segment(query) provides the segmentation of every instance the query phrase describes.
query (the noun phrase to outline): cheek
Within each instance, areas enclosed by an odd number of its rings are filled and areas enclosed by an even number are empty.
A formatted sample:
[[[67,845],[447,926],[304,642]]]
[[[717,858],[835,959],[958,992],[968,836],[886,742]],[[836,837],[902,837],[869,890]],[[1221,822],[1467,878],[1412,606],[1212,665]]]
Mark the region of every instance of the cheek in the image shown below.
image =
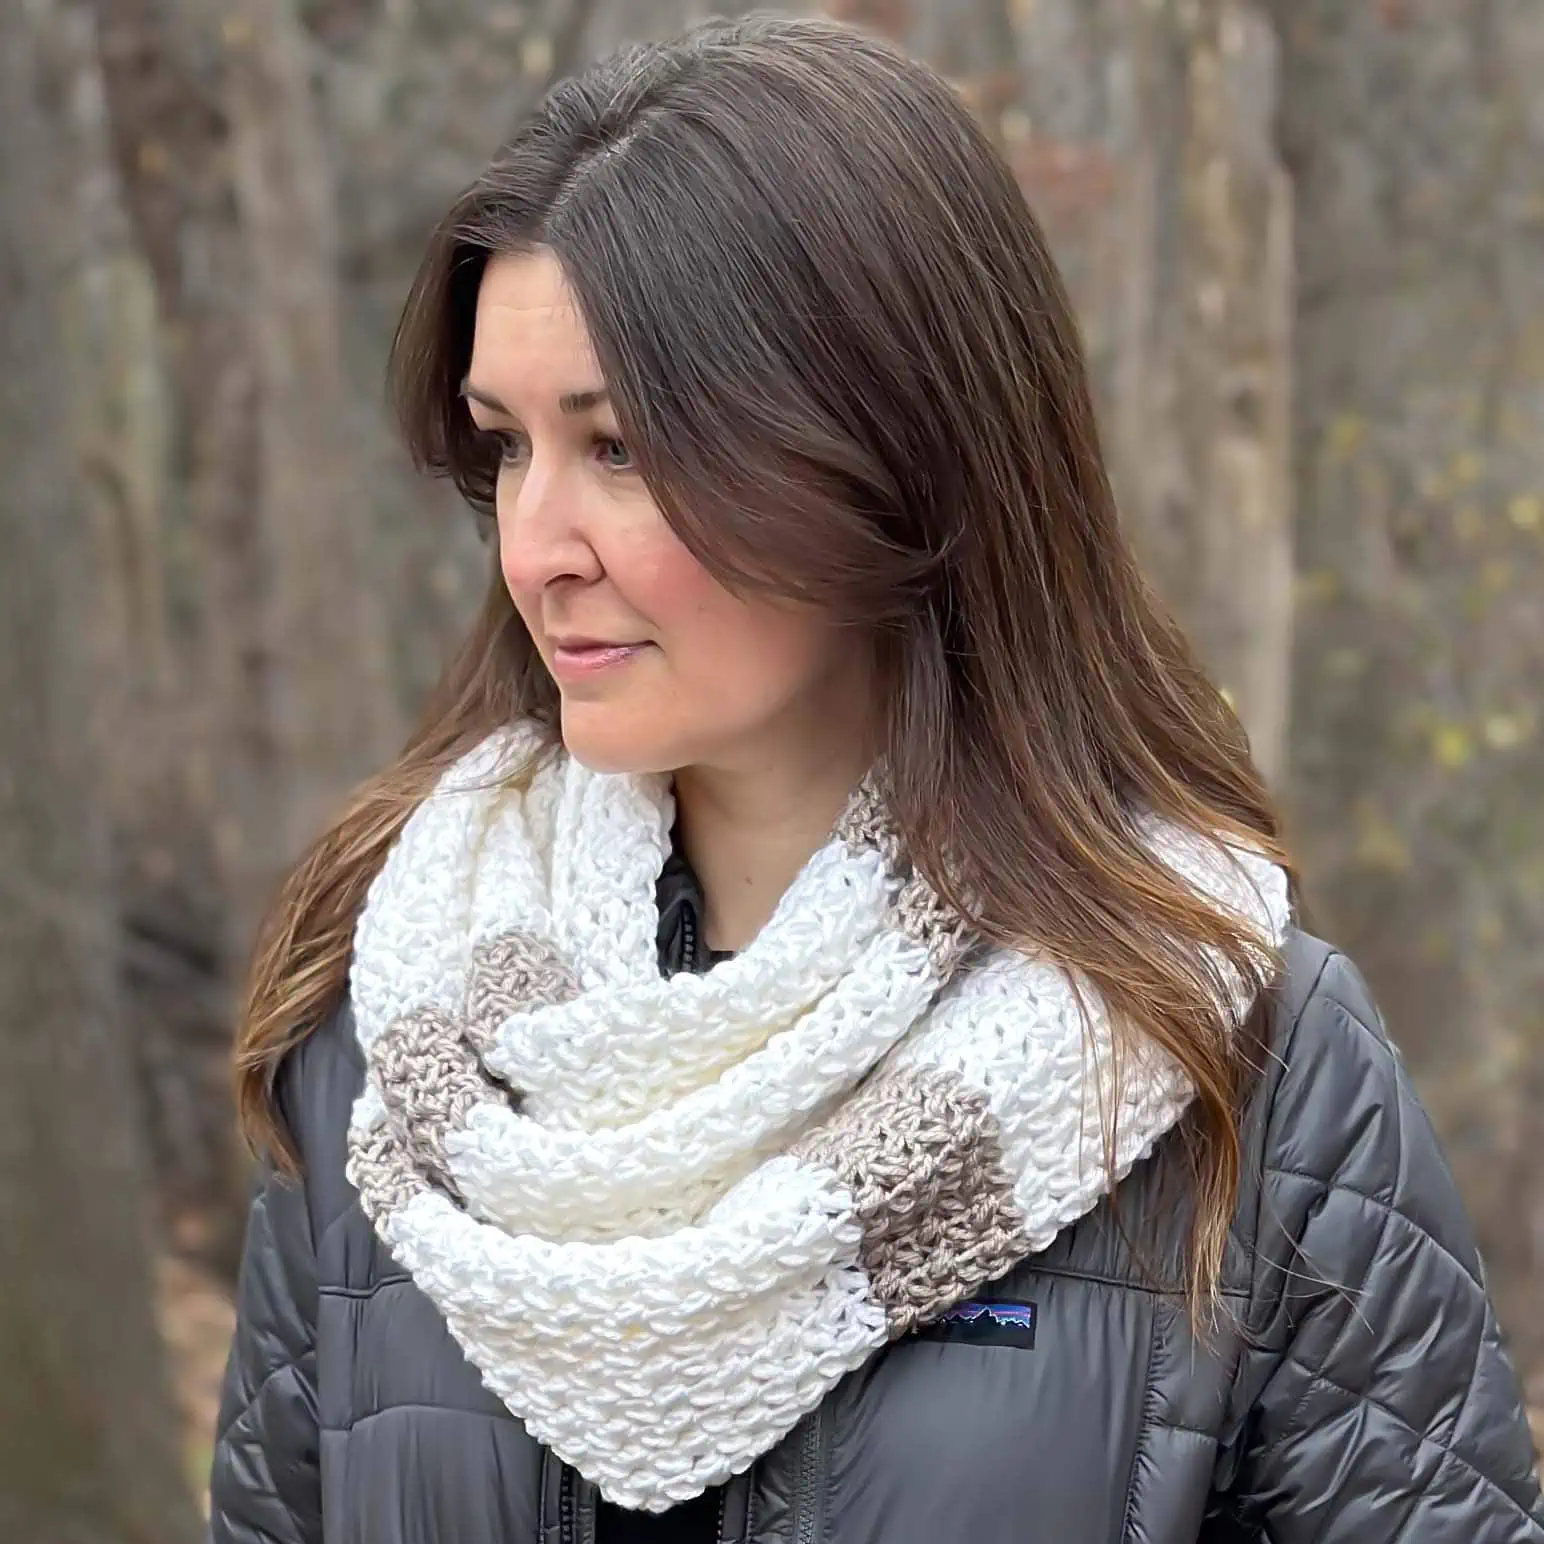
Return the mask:
[[[710,579],[705,583],[684,580],[673,595],[675,626],[661,633],[675,673],[686,683],[701,687],[704,700],[735,703],[749,715],[782,707],[803,693],[830,670],[834,657],[833,634],[819,617],[778,606],[760,597],[745,599],[730,594]]]
[[[628,603],[657,627],[661,642],[667,645],[671,637],[682,637],[705,625],[710,626],[734,600],[666,527],[638,544],[623,562],[608,570]]]
[[[830,624],[819,615],[756,596],[742,597],[725,588],[683,545],[660,516],[647,525],[613,530],[601,554],[608,581],[625,607],[642,619],[662,653],[666,676],[653,685],[664,686],[667,700],[656,705],[663,723],[683,713],[692,718],[706,711],[730,724],[747,724],[780,712],[840,669],[844,653]]]

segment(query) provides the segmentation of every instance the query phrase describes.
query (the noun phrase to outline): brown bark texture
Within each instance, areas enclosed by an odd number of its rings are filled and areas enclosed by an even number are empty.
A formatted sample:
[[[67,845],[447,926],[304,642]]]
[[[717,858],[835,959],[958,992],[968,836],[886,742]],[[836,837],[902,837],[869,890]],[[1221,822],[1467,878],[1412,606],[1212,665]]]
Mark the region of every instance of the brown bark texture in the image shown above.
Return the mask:
[[[1294,654],[1290,788],[1295,830],[1322,925],[1362,961],[1445,1132],[1501,1296],[1502,1317],[1530,1364],[1541,1356],[1535,1299],[1544,1259],[1544,1174],[1539,1141],[1544,1037],[1544,723],[1544,118],[1537,86],[1544,63],[1544,10],[1529,0],[1416,0],[1366,5],[1284,0],[1272,6],[1283,46],[1280,142],[1296,188],[1294,364],[1299,623]]]
[[[0,485],[0,1062],[0,1504],[0,1537],[36,1544],[170,1544],[195,1537],[196,1517],[181,1471],[161,1348],[151,1309],[150,1213],[140,1118],[118,1011],[117,936],[94,694],[102,662],[81,642],[96,583],[97,545],[68,417],[71,335],[80,325],[81,229],[68,198],[71,144],[58,128],[94,116],[90,13],[66,0],[0,8],[0,425],[6,470]]]

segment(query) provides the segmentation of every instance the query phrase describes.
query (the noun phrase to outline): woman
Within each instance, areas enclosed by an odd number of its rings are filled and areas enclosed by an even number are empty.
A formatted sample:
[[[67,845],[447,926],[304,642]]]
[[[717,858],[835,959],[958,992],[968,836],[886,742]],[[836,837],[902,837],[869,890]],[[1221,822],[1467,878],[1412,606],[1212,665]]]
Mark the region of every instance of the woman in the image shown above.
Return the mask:
[[[212,1480],[213,1538],[336,1544],[933,1543],[937,1541],[1544,1540],[1527,1433],[1467,1227],[1430,1131],[1352,965],[1292,925],[1290,867],[1238,723],[1143,585],[1117,527],[1065,293],[1009,172],[941,81],[883,45],[823,23],[754,21],[627,52],[556,89],[445,219],[424,262],[395,343],[394,383],[411,450],[493,520],[499,565],[484,610],[415,739],[292,874],[261,944],[239,1058],[247,1130],[275,1162],[254,1207]]]

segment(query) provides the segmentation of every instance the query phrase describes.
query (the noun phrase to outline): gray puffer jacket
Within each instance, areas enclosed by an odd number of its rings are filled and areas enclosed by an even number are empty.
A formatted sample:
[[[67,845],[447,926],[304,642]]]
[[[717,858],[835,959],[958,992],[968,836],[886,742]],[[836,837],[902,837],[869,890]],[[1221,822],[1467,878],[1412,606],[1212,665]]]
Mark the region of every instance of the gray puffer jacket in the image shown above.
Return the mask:
[[[1162,1147],[1103,1206],[981,1296],[1019,1309],[891,1344],[838,1386],[780,1445],[722,1490],[717,1537],[726,1544],[1231,1544],[1544,1544],[1544,1514],[1515,1378],[1504,1353],[1469,1230],[1431,1130],[1352,964],[1313,938],[1295,933],[1275,1010],[1272,1053],[1243,1130],[1247,1166],[1224,1274],[1227,1321],[1202,1350],[1190,1336],[1183,1301],[1153,1286],[1179,1287],[1183,1206],[1175,1204],[1178,1152]],[[212,1478],[212,1539],[221,1544],[585,1544],[595,1539],[595,1492],[533,1440],[466,1363],[433,1307],[377,1243],[344,1176],[344,1130],[364,1073],[345,1010],[286,1061],[280,1102],[306,1160],[302,1188],[269,1179],[254,1204]]]

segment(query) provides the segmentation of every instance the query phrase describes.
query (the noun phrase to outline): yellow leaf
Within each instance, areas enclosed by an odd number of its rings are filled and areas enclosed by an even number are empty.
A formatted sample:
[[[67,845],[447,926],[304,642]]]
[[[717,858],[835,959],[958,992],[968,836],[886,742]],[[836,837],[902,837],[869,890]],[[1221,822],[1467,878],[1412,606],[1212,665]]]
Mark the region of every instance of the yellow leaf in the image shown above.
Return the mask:
[[[552,69],[554,54],[552,40],[544,34],[537,33],[532,35],[524,44],[521,51],[521,66],[528,77],[538,78],[545,75]]]
[[[1527,735],[1527,725],[1522,716],[1514,713],[1494,713],[1484,721],[1483,734],[1487,745],[1496,750],[1508,750],[1520,745]]]
[[[1367,424],[1362,415],[1351,413],[1341,413],[1333,419],[1328,430],[1329,450],[1338,457],[1343,457],[1357,450],[1365,440]]]
[[[1338,573],[1331,569],[1302,570],[1296,577],[1295,584],[1299,600],[1306,604],[1322,604],[1334,600],[1342,590]]]
[[[1472,757],[1474,748],[1471,736],[1464,726],[1454,723],[1446,723],[1437,727],[1432,736],[1432,755],[1437,764],[1448,770],[1455,770],[1465,765]]]
[[[1357,811],[1355,826],[1356,859],[1361,866],[1386,872],[1403,873],[1410,871],[1412,861],[1408,845],[1395,825],[1381,810],[1370,804],[1363,804]]]
[[[1538,529],[1544,522],[1544,500],[1532,494],[1513,497],[1508,507],[1509,516],[1513,524],[1520,530],[1532,531]]]
[[[1456,456],[1451,464],[1451,474],[1454,481],[1460,485],[1471,484],[1478,481],[1483,471],[1483,464],[1478,456],[1469,451]]]

